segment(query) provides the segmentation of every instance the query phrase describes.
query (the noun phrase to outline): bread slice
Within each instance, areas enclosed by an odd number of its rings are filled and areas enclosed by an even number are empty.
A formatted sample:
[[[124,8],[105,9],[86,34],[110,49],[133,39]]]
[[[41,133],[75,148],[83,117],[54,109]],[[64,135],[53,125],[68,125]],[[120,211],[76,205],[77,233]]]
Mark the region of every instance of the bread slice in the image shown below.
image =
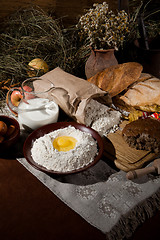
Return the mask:
[[[137,149],[140,150],[153,151],[151,152],[159,153],[160,151],[160,121],[155,119],[151,117],[149,117],[145,119],[139,119],[130,123],[127,124],[122,131],[122,136],[129,146]]]

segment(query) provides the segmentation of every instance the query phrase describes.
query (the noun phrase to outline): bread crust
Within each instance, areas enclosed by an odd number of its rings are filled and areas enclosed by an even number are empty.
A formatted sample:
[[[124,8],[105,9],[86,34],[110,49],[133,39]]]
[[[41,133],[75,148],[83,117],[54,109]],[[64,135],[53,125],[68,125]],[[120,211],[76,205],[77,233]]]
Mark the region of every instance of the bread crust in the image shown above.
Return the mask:
[[[160,79],[153,77],[150,74],[150,78],[143,81],[139,82],[128,89],[124,94],[125,95],[120,96],[120,100],[124,101],[127,104],[133,107],[137,108],[141,110],[150,112],[157,111],[157,106],[159,106],[160,104]]]
[[[113,97],[117,95],[127,88],[132,84],[138,80],[140,76],[143,69],[142,65],[136,62],[128,62],[126,63],[120,64],[107,68],[104,70],[98,73],[92,77],[88,79],[88,81],[96,85],[103,90],[109,92],[112,98]]]

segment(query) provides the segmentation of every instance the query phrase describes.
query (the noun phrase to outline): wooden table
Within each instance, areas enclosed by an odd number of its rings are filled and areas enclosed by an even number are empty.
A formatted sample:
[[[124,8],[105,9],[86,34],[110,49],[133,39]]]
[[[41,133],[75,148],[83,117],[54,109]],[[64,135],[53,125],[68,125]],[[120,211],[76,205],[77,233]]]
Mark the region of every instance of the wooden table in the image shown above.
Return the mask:
[[[0,158],[0,239],[5,240],[45,240],[43,239],[52,240],[76,240],[80,239],[95,240],[102,240],[106,239],[105,235],[88,223],[60,200],[36,178],[29,172],[15,159],[16,152],[13,148],[10,153]],[[160,211],[155,216],[147,221],[139,228],[131,239],[133,240],[144,239],[150,239],[159,240],[158,235],[160,232],[159,224],[160,220]]]
[[[49,190],[30,173],[20,164],[16,160],[10,159],[0,159],[0,195],[1,193],[0,202],[0,239],[7,240],[27,240],[31,239],[38,240],[45,240],[43,239],[51,240],[56,239],[54,240],[68,239],[72,240],[79,239],[84,239],[101,240],[105,239],[105,236],[99,231],[84,220],[61,201]]]

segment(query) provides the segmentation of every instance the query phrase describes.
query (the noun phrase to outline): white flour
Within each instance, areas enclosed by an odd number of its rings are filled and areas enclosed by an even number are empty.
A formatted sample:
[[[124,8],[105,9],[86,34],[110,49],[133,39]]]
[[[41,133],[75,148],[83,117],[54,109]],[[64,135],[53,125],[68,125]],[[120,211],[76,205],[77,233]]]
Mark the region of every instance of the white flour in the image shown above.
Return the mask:
[[[50,170],[52,170],[60,172],[66,172],[78,169],[83,167],[87,165],[93,161],[95,157],[98,153],[97,147],[97,143],[94,139],[90,133],[83,132],[71,126],[65,128],[53,131],[53,132],[47,134],[42,137],[38,138],[33,144],[33,146],[31,150],[32,157],[35,162],[44,167]],[[69,136],[73,137],[77,140],[75,148],[66,152],[56,150],[53,146],[53,142],[56,137],[58,137],[59,136]]]
[[[95,130],[102,136],[107,136],[108,133],[113,132],[118,129],[118,126],[120,122],[121,118],[121,114],[119,111],[113,110],[107,106],[98,102],[95,100],[91,99],[87,105],[85,111],[85,123],[88,127],[89,126]]]

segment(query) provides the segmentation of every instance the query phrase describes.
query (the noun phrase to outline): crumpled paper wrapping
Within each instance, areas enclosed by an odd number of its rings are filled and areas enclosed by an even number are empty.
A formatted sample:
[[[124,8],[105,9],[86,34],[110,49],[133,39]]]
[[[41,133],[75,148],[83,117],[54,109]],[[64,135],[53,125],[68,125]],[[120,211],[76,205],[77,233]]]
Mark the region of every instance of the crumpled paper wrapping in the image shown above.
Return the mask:
[[[80,123],[85,124],[84,119],[85,121],[85,108],[87,104],[90,99],[96,99],[102,103],[107,105],[109,106],[112,102],[111,98],[107,92],[102,90],[96,86],[81,78],[79,78],[62,70],[62,69],[58,67],[41,76],[42,81],[41,84],[34,82],[35,91],[40,91],[42,92],[48,89],[49,85],[43,80],[48,80],[53,84],[53,88],[48,91],[47,95],[47,99],[55,101],[66,114],[71,117],[75,120]]]

